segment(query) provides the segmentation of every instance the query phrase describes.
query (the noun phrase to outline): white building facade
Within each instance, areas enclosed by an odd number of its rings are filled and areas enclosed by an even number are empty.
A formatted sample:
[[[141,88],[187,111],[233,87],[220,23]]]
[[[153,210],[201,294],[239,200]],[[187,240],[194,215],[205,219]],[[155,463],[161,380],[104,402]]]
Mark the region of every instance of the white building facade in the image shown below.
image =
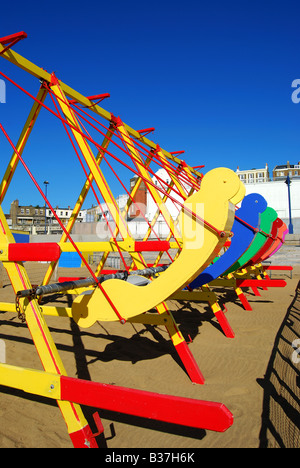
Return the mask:
[[[257,193],[263,196],[266,200],[269,206],[277,212],[279,218],[281,218],[288,226],[290,221],[289,218],[289,208],[288,187],[284,179],[279,181],[272,181],[261,183],[245,183],[246,191],[246,195],[252,193]],[[300,178],[293,179],[292,177],[290,187],[290,198],[291,214],[294,234],[300,234]]]
[[[266,164],[264,168],[258,169],[254,168],[249,170],[240,170],[238,165],[236,172],[242,182],[246,184],[255,183],[264,183],[269,181],[270,179],[268,164]]]

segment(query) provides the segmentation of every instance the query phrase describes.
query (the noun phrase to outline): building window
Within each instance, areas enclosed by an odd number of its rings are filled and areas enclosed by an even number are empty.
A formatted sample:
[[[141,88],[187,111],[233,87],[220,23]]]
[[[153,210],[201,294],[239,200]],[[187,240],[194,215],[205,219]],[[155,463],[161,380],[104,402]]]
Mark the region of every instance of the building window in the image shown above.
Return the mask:
[[[28,208],[26,210],[26,214],[29,214],[30,212]]]
[[[263,182],[264,180],[264,173],[260,172],[258,173],[257,174],[257,181],[259,182]]]

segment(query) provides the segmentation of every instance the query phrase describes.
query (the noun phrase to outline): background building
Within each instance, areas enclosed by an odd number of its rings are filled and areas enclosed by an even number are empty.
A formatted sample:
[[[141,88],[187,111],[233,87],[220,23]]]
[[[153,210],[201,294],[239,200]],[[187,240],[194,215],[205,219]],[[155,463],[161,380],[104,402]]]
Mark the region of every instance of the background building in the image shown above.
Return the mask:
[[[19,205],[19,200],[14,200],[11,204],[10,213],[7,217],[12,228],[18,230],[24,230],[28,231],[32,234],[43,234],[47,233],[51,234],[62,233],[62,229],[50,209],[38,205],[34,206],[30,205],[29,206]],[[70,206],[67,208],[61,208],[57,206],[54,211],[64,226],[66,226],[72,213]],[[84,217],[83,211],[81,211],[76,222],[82,222]]]
[[[289,175],[291,182],[290,187],[291,215],[294,234],[300,234],[300,165],[291,165],[288,161],[287,164],[274,166],[273,175],[273,180],[267,177],[267,172],[268,166],[266,163],[265,172],[265,180],[260,180],[263,178],[257,175],[263,173],[263,169],[253,169],[240,171],[238,167],[236,172],[244,183],[246,188],[246,194],[257,193],[263,196],[266,200],[269,206],[273,208],[277,213],[278,215],[288,226],[290,222],[289,217],[289,211],[288,188],[285,182],[288,175]],[[253,173],[253,176],[248,176]]]
[[[141,181],[138,188],[135,193],[134,200],[131,204],[129,210],[128,216],[132,219],[137,218],[143,218],[147,217],[147,195],[148,191],[144,181]],[[138,180],[138,176],[136,175],[130,179],[130,193],[131,193],[135,185]]]
[[[259,169],[254,168],[249,170],[240,170],[238,165],[236,172],[238,175],[241,181],[246,184],[255,183],[259,183],[268,182],[270,179],[268,165],[266,163],[265,168]]]
[[[273,179],[274,181],[279,180],[285,180],[288,175],[292,178],[300,178],[300,162],[297,163],[299,164],[294,165],[290,165],[289,161],[287,161],[287,164],[283,165],[276,165],[273,171]]]
[[[276,166],[273,171],[273,181],[270,176],[267,163],[263,169],[250,169],[242,170],[238,167],[236,172],[245,185],[247,194],[258,193],[266,199],[269,206],[273,208],[281,219],[288,225],[290,224],[289,213],[288,187],[285,182],[288,174],[291,180],[290,188],[291,214],[294,234],[300,234],[300,164],[291,165],[288,161],[287,164]],[[62,234],[62,229],[50,209],[38,206],[20,206],[18,200],[14,200],[11,205],[10,213],[7,217],[11,229],[27,230],[32,234]],[[115,228],[109,208],[105,203],[81,210],[71,233],[81,235],[83,240],[88,235],[102,236],[103,240],[111,237],[111,230]],[[135,238],[143,238],[149,227],[148,223],[152,221],[157,212],[158,208],[144,182],[141,182],[126,216],[130,231]],[[178,194],[169,188],[173,200],[167,199],[166,206],[173,220],[177,219],[183,200]],[[170,177],[165,169],[159,169],[152,178],[153,184],[165,192],[171,183]],[[163,215],[159,215],[156,221],[155,230],[158,235],[163,238],[167,236],[169,231]],[[64,226],[66,226],[72,213],[72,208],[61,208],[57,206],[55,212]],[[128,201],[129,194],[122,194],[115,198],[121,214]],[[136,184],[137,175],[130,180],[130,192]],[[109,222],[111,229],[107,229],[107,221]],[[188,187],[184,187],[184,188],[188,195]],[[173,201],[178,200],[178,204]]]

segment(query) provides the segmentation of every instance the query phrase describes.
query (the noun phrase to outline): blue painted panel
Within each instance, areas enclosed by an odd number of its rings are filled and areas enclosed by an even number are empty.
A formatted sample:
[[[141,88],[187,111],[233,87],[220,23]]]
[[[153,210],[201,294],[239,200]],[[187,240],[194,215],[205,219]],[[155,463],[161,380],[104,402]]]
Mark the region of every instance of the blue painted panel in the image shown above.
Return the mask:
[[[30,239],[30,235],[29,234],[15,231],[12,231],[12,233],[16,243],[29,243]]]
[[[216,279],[232,266],[244,253],[246,251],[256,235],[255,231],[241,221],[243,221],[255,228],[259,228],[260,215],[267,207],[267,202],[261,195],[254,193],[248,195],[244,198],[240,209],[237,210],[235,220],[232,229],[233,235],[230,247],[196,278],[189,286],[193,289],[200,287]]]
[[[58,266],[60,267],[71,268],[76,268],[81,267],[82,260],[78,253],[76,252],[62,252],[60,257]]]

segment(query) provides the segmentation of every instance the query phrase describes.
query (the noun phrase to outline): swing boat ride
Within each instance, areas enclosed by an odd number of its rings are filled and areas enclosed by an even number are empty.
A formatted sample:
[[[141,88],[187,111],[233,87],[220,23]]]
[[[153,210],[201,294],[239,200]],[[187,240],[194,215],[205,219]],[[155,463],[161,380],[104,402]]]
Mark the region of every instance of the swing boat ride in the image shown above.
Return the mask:
[[[0,70],[0,77],[32,99],[32,106],[18,141],[14,144],[7,129],[0,123],[0,134],[11,147],[10,159],[3,154],[4,175],[0,187],[0,259],[8,275],[16,298],[15,303],[0,302],[1,311],[16,313],[27,326],[43,367],[43,371],[0,363],[0,385],[56,400],[75,448],[97,448],[96,437],[104,430],[99,415],[94,415],[99,432],[94,435],[79,405],[88,406],[174,424],[224,433],[233,423],[233,415],[223,403],[166,395],[68,377],[44,316],[71,317],[79,327],[88,328],[99,322],[112,321],[157,325],[164,327],[192,383],[204,384],[204,378],[167,304],[168,299],[207,302],[226,337],[233,338],[234,333],[213,289],[219,285],[233,289],[247,311],[251,308],[241,288],[250,287],[259,294],[258,288],[285,287],[285,281],[270,279],[262,262],[277,251],[284,241],[287,228],[261,196],[245,196],[245,187],[233,170],[222,167],[213,169],[204,175],[179,157],[182,152],[170,153],[146,137],[153,129],[135,130],[98,105],[108,94],[85,97],[60,80],[55,73],[49,73],[15,52],[12,47],[27,36],[23,31],[0,39],[0,56],[39,81],[39,92],[34,96]],[[85,181],[67,225],[62,223],[22,156],[41,110],[48,112],[65,131],[85,176]],[[16,243],[1,207],[18,165],[22,166],[63,231],[60,242]],[[100,207],[106,202],[113,224],[103,212],[110,238],[108,242],[74,242],[71,231],[90,190]],[[158,208],[152,220],[145,219],[148,229],[142,241],[134,240],[127,218],[130,208],[136,204],[136,195],[143,183]],[[52,279],[62,253],[77,253],[90,276],[86,278],[63,278],[57,282]],[[45,276],[37,287],[31,284],[24,262],[43,262],[49,263]],[[129,196],[124,210],[120,210],[103,167],[116,178]],[[71,308],[43,305],[43,297],[56,293],[74,295]],[[110,253],[118,253],[124,269],[113,271],[105,269]],[[160,215],[168,226],[169,233],[165,240],[159,237],[154,227]],[[122,169],[135,177],[134,185],[129,192],[120,175]],[[100,260],[94,272],[87,260],[87,253],[101,252]],[[159,167],[168,173],[168,184],[156,174]],[[174,220],[169,211],[170,203],[177,208],[178,217]],[[155,253],[154,264],[147,263],[145,252]],[[163,255],[168,257],[168,263],[161,263]]]

